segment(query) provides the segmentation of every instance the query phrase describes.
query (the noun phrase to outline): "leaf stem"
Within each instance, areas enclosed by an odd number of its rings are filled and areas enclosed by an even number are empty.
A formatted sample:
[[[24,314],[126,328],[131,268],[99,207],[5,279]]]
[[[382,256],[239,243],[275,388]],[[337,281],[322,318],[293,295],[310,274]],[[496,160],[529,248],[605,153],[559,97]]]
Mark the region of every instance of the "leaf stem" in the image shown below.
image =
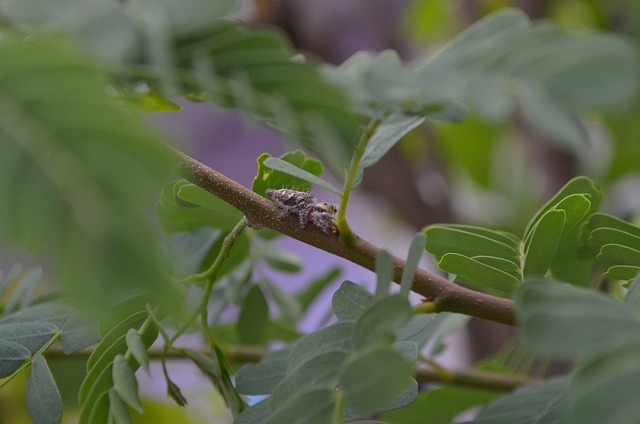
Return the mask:
[[[343,390],[339,390],[335,392],[335,400],[333,413],[332,420],[332,424],[341,424],[343,421],[343,415],[345,403],[345,396]]]
[[[215,260],[209,269],[198,275],[202,277],[201,279],[206,279],[206,283],[199,307],[195,309],[193,313],[177,331],[170,340],[170,344],[173,344],[191,325],[200,315],[201,321],[204,331],[205,330],[210,341],[213,341],[213,336],[208,328],[208,304],[215,280],[215,276],[224,262],[228,257],[231,249],[235,241],[247,226],[249,221],[244,216],[224,239],[219,253]]]
[[[354,234],[350,228],[346,219],[346,211],[349,199],[360,170],[360,163],[368,145],[369,141],[375,132],[380,123],[380,120],[371,120],[361,136],[360,140],[352,158],[349,168],[346,172],[346,177],[342,193],[340,194],[341,202],[336,217],[336,223],[340,236],[340,240],[347,245],[350,245],[354,238]]]

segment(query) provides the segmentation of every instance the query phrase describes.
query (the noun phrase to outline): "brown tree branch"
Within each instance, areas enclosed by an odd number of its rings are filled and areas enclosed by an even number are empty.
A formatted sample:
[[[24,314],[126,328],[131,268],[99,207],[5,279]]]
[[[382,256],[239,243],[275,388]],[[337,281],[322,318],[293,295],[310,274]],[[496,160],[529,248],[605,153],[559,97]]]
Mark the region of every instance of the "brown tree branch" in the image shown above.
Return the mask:
[[[187,180],[213,194],[243,212],[253,227],[267,227],[308,244],[358,264],[369,270],[375,271],[375,262],[380,249],[357,236],[351,244],[347,245],[342,244],[335,235],[328,234],[312,226],[301,228],[296,218],[291,216],[281,216],[280,211],[275,204],[187,155],[169,146],[177,159],[181,176]],[[474,291],[458,285],[419,267],[416,274],[412,290],[435,304],[437,312],[455,312],[510,325],[514,325],[515,320],[512,301]],[[399,284],[406,262],[394,256],[394,281]]]

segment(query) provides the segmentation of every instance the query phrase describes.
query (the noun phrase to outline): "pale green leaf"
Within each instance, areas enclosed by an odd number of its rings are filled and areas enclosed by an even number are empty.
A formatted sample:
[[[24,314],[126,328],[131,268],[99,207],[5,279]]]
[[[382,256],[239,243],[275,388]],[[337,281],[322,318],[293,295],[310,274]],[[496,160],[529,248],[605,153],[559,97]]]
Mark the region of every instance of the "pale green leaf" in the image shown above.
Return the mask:
[[[52,338],[58,330],[56,326],[50,323],[33,321],[35,322],[21,322],[4,324],[0,325],[0,340],[16,343],[26,347],[33,355]]]
[[[15,371],[22,365],[27,358],[31,357],[31,352],[27,348],[20,344],[6,340],[0,340],[0,379],[10,376]]]
[[[386,251],[381,249],[376,258],[376,264],[375,268],[376,272],[376,285],[375,298],[378,299],[388,295],[391,282],[393,278],[393,264],[391,255]]]
[[[303,392],[299,392],[293,397],[288,399],[288,402],[277,409],[273,409],[268,418],[264,422],[264,424],[298,423],[313,424],[325,424],[331,421],[334,407],[333,400],[335,390],[320,389]]]
[[[272,157],[268,157],[263,163],[264,166],[293,176],[337,194],[341,194],[341,190],[328,182],[307,171],[296,166],[284,160]]]
[[[500,398],[481,411],[475,419],[465,424],[562,424],[566,423],[564,413],[566,405],[564,395],[567,385],[567,379],[556,379],[544,383],[527,386]]]
[[[314,357],[330,351],[341,351],[349,354],[353,349],[353,336],[355,323],[351,322],[339,322],[307,335],[297,342],[290,354],[288,366],[288,374]]]
[[[334,294],[332,300],[332,307],[333,311],[340,321],[349,321],[355,319],[362,314],[362,313],[372,301],[373,295],[365,289],[358,285],[346,279]]]
[[[379,348],[356,356],[354,360],[347,364],[340,375],[340,386],[344,392],[346,400],[361,414],[366,414],[381,410],[391,403],[395,398],[401,394],[410,382],[412,368],[410,364],[397,352],[389,348]]]
[[[522,329],[522,339],[525,345],[531,352],[555,357],[570,358],[575,356],[588,357],[612,350],[619,347],[640,342],[640,323],[633,313],[618,302],[603,294],[582,288],[552,281],[537,280],[524,283],[518,292],[515,299],[516,312]]]
[[[379,343],[388,344],[395,342],[396,332],[409,322],[413,315],[411,307],[406,297],[398,294],[394,294],[383,298],[369,305],[359,317],[356,322],[354,337],[355,344],[358,349],[365,348]]]
[[[41,355],[36,355],[33,360],[27,383],[26,398],[27,410],[30,418],[36,424],[58,424],[61,422],[62,410],[62,404],[60,394],[45,360]]]
[[[420,115],[407,116],[400,114],[391,114],[382,120],[373,135],[369,140],[364,154],[360,162],[361,167],[368,167],[373,165],[379,161],[398,141],[412,130],[424,122],[426,116]]]
[[[99,342],[100,338],[97,322],[93,320],[91,315],[84,312],[77,312],[69,318],[61,329],[61,341],[64,354],[69,354]]]
[[[147,350],[139,332],[135,328],[130,328],[127,332],[125,339],[128,351],[130,352],[133,357],[140,365],[145,371],[149,376],[149,358]]]
[[[274,389],[286,375],[288,363],[288,358],[292,348],[286,348],[266,355],[260,362],[241,369],[238,372],[235,379],[237,388],[240,393],[248,395],[261,395],[271,393]]]
[[[584,424],[597,424],[606,422],[608,424],[632,424],[636,422],[640,412],[640,394],[636,388],[637,381],[640,377],[640,344],[620,350],[612,351],[610,355],[604,356],[577,369],[569,385],[569,389],[567,393],[569,411],[571,411],[572,422]]]
[[[113,375],[113,388],[120,398],[139,413],[144,412],[138,396],[138,384],[134,372],[127,363],[127,362],[122,355],[117,355],[114,360],[112,369]]]
[[[426,240],[426,236],[418,232],[412,241],[407,257],[401,280],[401,288],[400,293],[408,296],[413,286],[414,279],[425,244]]]
[[[340,351],[328,351],[312,358],[291,372],[280,382],[271,395],[271,407],[275,410],[284,405],[299,392],[305,392],[322,389],[327,389],[334,390],[338,381],[339,370],[340,370],[347,357],[347,353]]]
[[[117,393],[114,389],[110,389],[108,393],[109,413],[109,421],[115,424],[132,424],[133,422],[127,405]]]

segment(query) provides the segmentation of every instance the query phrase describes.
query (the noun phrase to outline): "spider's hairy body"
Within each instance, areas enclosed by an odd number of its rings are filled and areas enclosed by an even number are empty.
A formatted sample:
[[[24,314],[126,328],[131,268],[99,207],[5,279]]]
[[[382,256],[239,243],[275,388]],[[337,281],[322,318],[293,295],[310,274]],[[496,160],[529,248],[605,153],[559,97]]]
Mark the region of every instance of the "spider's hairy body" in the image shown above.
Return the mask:
[[[297,217],[303,229],[310,223],[325,232],[331,234],[336,230],[333,222],[337,209],[335,205],[325,202],[318,202],[311,193],[289,189],[267,189],[266,194],[274,200],[285,214],[291,215]]]

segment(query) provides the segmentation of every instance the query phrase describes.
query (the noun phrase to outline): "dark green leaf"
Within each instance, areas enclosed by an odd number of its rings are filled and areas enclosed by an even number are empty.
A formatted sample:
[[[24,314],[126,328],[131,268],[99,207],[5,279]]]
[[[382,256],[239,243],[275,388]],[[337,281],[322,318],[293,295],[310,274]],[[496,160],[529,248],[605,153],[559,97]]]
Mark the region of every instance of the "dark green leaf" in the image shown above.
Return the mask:
[[[418,115],[408,116],[400,114],[391,114],[383,119],[370,139],[360,163],[360,167],[369,167],[376,163],[403,137],[412,130],[424,122],[425,118],[423,115]]]
[[[266,330],[269,319],[269,308],[262,291],[258,285],[254,285],[250,290],[243,302],[242,308],[237,325],[239,340],[244,343],[256,345],[260,345],[266,343]]]
[[[524,277],[544,276],[551,264],[553,260],[562,235],[566,217],[565,210],[553,210],[546,212],[539,220],[532,230],[531,235],[525,248],[525,259],[523,273]]]
[[[417,233],[414,238],[409,249],[405,266],[403,270],[400,293],[404,295],[408,296],[413,286],[413,282],[426,241],[426,236],[423,234]]]
[[[354,360],[346,365],[340,376],[340,386],[344,392],[347,401],[361,414],[365,414],[381,410],[393,401],[407,387],[411,377],[412,370],[410,364],[397,352],[389,348],[379,348],[357,356]]]
[[[341,194],[341,190],[337,188],[328,182],[309,172],[281,159],[271,157],[267,157],[265,161],[261,163],[267,167],[284,173],[303,180],[337,194]]]
[[[489,256],[502,258],[517,263],[519,255],[516,241],[504,233],[488,230],[482,228],[465,226],[451,225],[435,225],[426,227],[423,231],[427,235],[426,246],[426,250],[434,255],[439,261],[446,253],[457,253],[467,257],[482,256]]]
[[[444,255],[438,263],[438,268],[456,275],[456,278],[468,285],[482,291],[499,296],[505,296],[510,297],[514,290],[520,282],[517,278],[501,270],[474,259],[455,253],[449,253]]]
[[[376,257],[376,285],[375,298],[377,299],[389,295],[389,289],[393,275],[393,264],[391,255],[386,250],[381,250]]]
[[[173,399],[178,405],[184,407],[187,405],[187,399],[183,396],[182,391],[179,386],[175,384],[172,380],[166,377],[167,387],[167,395]]]
[[[403,326],[409,322],[413,315],[411,307],[407,299],[403,295],[395,294],[383,298],[367,307],[357,320],[355,328],[354,339],[355,345],[359,349],[371,346],[378,343],[385,343],[390,344],[394,342],[396,337],[396,332]]]
[[[598,256],[598,260],[602,262],[636,266],[640,266],[640,251],[626,246],[615,244],[607,244],[602,247]]]
[[[6,340],[0,340],[0,379],[10,376],[15,371],[23,364],[25,360],[31,356],[30,350],[20,344]]]
[[[511,424],[515,423],[522,424],[562,424],[566,422],[564,418],[565,398],[564,394],[567,386],[567,379],[556,379],[544,383],[527,386],[517,390],[513,393],[500,398],[478,414],[476,419],[466,424]]]
[[[640,272],[640,266],[633,266],[622,265],[618,266],[612,266],[608,267],[606,271],[603,275],[606,278],[613,280],[631,280],[635,278]]]
[[[120,398],[139,413],[144,412],[138,396],[138,383],[133,370],[131,369],[122,355],[117,355],[114,359],[112,371],[113,375],[113,388]]]
[[[61,423],[62,409],[61,397],[45,360],[41,355],[37,355],[33,359],[29,376],[27,383],[26,400],[28,415],[35,424],[57,424]]]
[[[618,347],[640,342],[640,323],[631,311],[625,308],[618,302],[600,293],[562,283],[541,280],[528,282],[522,285],[516,296],[515,302],[518,319],[521,324],[523,343],[532,352],[551,356],[568,358],[576,356],[587,357],[609,351]]]
[[[373,298],[372,294],[360,286],[346,279],[334,294],[332,300],[332,307],[333,311],[340,321],[348,321],[356,319],[367,307],[371,302]]]
[[[233,228],[242,217],[243,215],[240,211],[212,194],[194,184],[187,183],[180,185],[176,196],[181,200],[202,207],[211,211],[215,226],[221,228]]]

